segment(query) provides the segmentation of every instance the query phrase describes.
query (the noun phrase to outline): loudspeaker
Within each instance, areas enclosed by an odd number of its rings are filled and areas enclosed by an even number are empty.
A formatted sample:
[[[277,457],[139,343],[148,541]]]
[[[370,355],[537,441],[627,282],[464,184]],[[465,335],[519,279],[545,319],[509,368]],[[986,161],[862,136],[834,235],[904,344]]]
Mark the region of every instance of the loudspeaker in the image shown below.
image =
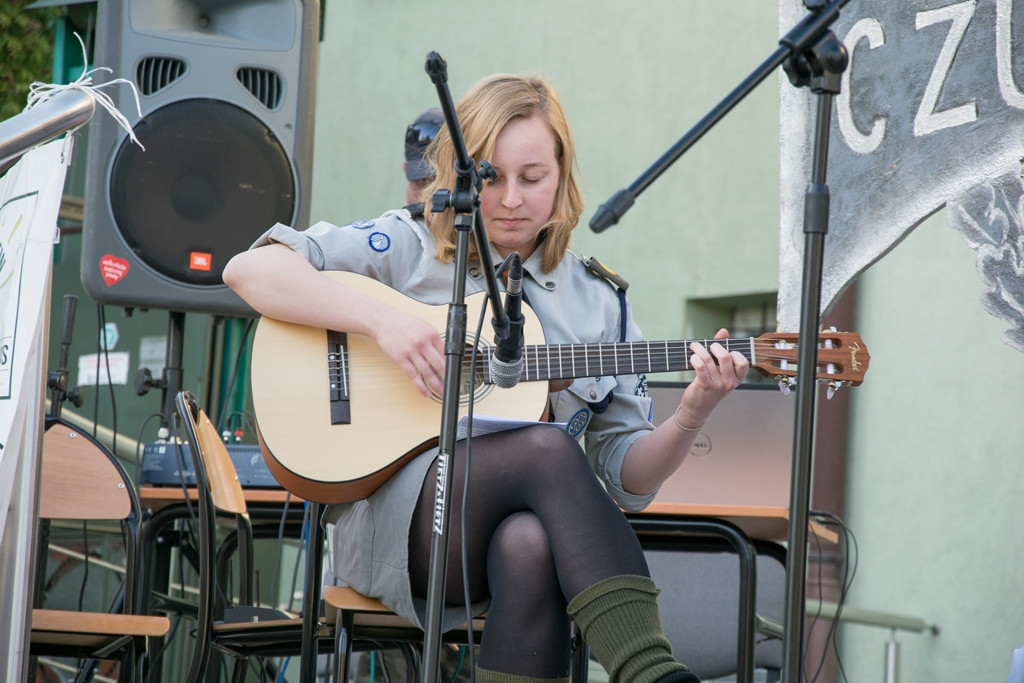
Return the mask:
[[[253,317],[255,312],[224,284],[221,276],[226,262],[276,222],[304,227],[308,221],[312,163],[316,72],[320,22],[319,0],[101,0],[98,6],[95,66],[110,68],[106,81],[122,78],[133,83],[136,93],[125,83],[103,87],[127,119],[143,150],[108,113],[98,110],[89,127],[81,270],[83,287],[96,301],[130,307]]]

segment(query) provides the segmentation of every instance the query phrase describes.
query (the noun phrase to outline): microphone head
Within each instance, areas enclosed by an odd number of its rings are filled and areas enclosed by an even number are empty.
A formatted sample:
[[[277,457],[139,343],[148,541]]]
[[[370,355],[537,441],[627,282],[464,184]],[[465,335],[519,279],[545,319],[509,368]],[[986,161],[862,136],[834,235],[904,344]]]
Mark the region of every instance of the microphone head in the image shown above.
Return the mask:
[[[521,258],[518,252],[511,252],[509,260],[506,290],[508,294],[517,295],[521,294],[524,271]]]
[[[523,362],[521,358],[517,360],[506,362],[492,355],[490,362],[490,373],[492,382],[497,386],[501,388],[512,388],[517,385],[522,376],[523,368]]]

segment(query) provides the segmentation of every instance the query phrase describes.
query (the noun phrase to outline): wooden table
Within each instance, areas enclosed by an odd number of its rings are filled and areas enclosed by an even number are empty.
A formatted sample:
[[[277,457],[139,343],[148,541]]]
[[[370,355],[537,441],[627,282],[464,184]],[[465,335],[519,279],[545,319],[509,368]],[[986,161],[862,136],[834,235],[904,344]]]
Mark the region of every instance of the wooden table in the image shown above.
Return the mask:
[[[147,485],[138,487],[138,495],[142,508],[157,511],[169,505],[176,504],[181,504],[184,498],[184,490],[179,486],[159,486]],[[302,505],[306,501],[293,495],[288,499],[288,492],[282,489],[243,488],[247,504],[258,505],[270,504],[283,506],[287,500],[290,505]],[[198,500],[197,491],[193,485],[186,489],[191,500]]]
[[[634,514],[641,519],[644,515],[673,515],[683,517],[712,517],[728,521],[738,527],[752,539],[782,542],[786,540],[788,535],[789,515],[788,508],[780,506],[762,506],[744,505],[668,503],[654,502],[640,513]],[[822,542],[838,543],[838,534],[816,522],[811,521],[808,530]]]

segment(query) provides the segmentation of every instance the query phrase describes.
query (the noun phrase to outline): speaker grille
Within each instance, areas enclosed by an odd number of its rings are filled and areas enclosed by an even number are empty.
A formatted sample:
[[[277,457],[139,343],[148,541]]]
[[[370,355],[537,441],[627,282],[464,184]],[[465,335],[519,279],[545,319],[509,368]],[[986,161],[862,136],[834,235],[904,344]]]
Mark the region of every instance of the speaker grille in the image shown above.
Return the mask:
[[[271,70],[252,67],[241,67],[236,72],[236,78],[249,92],[269,110],[276,110],[281,104],[283,97],[283,80],[279,74]]]
[[[110,203],[117,228],[129,248],[150,267],[173,280],[202,285],[222,285],[222,270],[228,258],[248,248],[257,236],[277,222],[293,222],[297,195],[294,178],[286,152],[271,130],[250,113],[234,105],[211,99],[192,99],[172,103],[147,115],[133,128],[145,151],[125,138],[116,152],[110,174]]]
[[[186,65],[183,60],[169,57],[147,57],[140,61],[136,70],[136,84],[141,94],[149,96],[165,88],[186,74]]]

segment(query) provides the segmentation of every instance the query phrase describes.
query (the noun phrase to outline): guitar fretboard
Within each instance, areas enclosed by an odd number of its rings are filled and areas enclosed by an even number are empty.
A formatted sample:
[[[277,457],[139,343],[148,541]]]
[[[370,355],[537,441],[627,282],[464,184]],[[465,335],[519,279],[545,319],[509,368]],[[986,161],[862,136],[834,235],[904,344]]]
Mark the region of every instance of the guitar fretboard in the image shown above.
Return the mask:
[[[692,370],[690,346],[694,340],[657,341],[581,344],[528,345],[524,347],[522,381],[532,381],[679,371]],[[754,338],[728,339],[720,340],[696,340],[706,346],[717,341],[730,351],[738,351],[754,365]],[[488,367],[493,347],[483,349],[483,367]]]

